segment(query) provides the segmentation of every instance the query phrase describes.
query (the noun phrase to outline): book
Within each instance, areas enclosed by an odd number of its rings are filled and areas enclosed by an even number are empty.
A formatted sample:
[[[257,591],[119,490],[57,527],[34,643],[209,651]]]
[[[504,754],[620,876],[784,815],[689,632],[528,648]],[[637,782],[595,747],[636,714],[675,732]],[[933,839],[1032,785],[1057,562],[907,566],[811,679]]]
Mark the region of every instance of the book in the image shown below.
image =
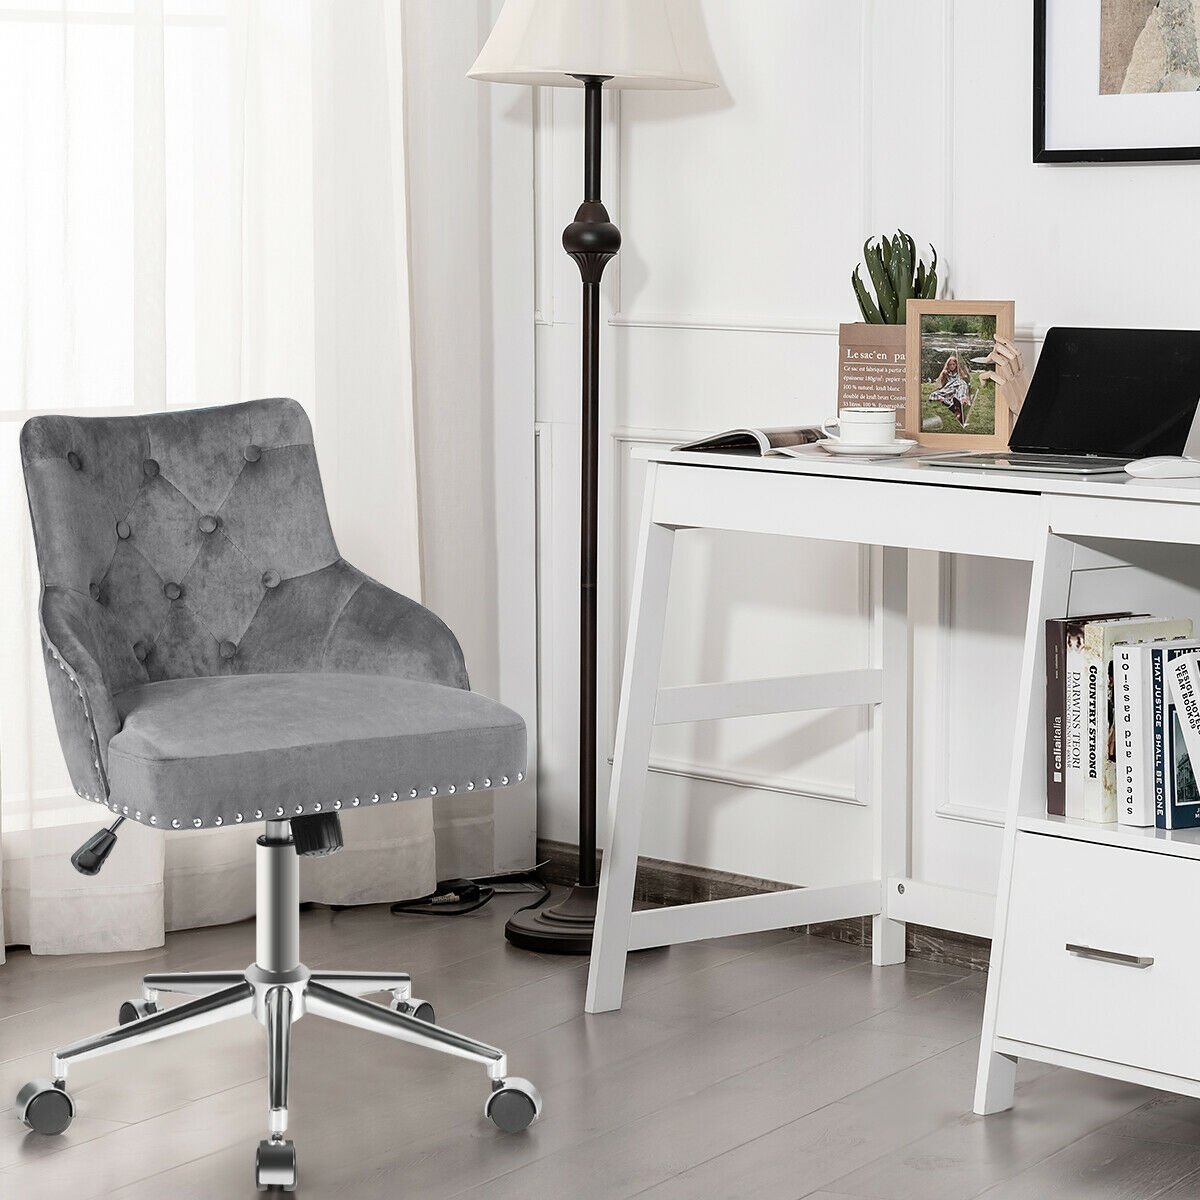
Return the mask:
[[[818,425],[801,427],[741,428],[728,430],[673,447],[677,451],[705,451],[756,456],[787,455],[798,447],[813,445],[827,436]]]
[[[1177,707],[1173,703],[1170,707],[1168,779],[1169,783],[1166,812],[1166,829],[1180,829],[1200,827],[1200,791],[1182,731]]]
[[[1068,790],[1066,815],[1097,823],[1111,823],[1117,820],[1113,669],[1113,649],[1116,644],[1188,637],[1193,633],[1190,619],[1128,617],[1088,622],[1084,627],[1082,645],[1075,653],[1080,672],[1083,709],[1082,786],[1073,798]]]
[[[1194,828],[1200,825],[1200,793],[1192,764],[1200,761],[1200,650],[1182,653],[1167,665],[1170,692],[1173,700],[1164,719],[1169,720],[1168,763],[1170,785],[1167,790],[1169,803],[1164,806],[1165,828]]]
[[[1089,621],[1132,616],[1130,611],[1084,615],[1047,620],[1045,628],[1046,682],[1046,724],[1047,812],[1052,815],[1066,815],[1066,775],[1068,759],[1079,767],[1081,743],[1081,724],[1068,730],[1067,719],[1068,676],[1067,671],[1067,647],[1070,636],[1081,640],[1083,626]]]
[[[1153,827],[1155,823],[1153,765],[1146,743],[1149,708],[1149,666],[1152,643],[1118,644],[1114,649],[1114,708],[1117,790],[1117,823],[1139,827]]]
[[[1188,800],[1195,783],[1178,719],[1169,677],[1170,665],[1179,657],[1200,652],[1200,639],[1179,639],[1173,642],[1155,643],[1150,645],[1148,674],[1149,706],[1144,718],[1147,724],[1146,741],[1150,758],[1156,827],[1166,829],[1193,827],[1200,823],[1200,804],[1189,804]],[[1179,759],[1187,759],[1186,766]]]

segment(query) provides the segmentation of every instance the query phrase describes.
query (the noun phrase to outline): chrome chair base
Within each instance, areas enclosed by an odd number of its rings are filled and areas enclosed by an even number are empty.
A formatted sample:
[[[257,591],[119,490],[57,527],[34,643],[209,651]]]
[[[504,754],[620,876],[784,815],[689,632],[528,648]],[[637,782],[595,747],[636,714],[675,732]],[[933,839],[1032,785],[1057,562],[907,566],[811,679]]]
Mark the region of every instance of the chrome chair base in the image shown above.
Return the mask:
[[[296,1187],[296,1159],[293,1144],[286,1140],[291,1026],[307,1013],[479,1063],[486,1068],[492,1087],[484,1106],[485,1115],[506,1133],[526,1129],[541,1113],[541,1099],[528,1080],[508,1077],[505,1052],[432,1023],[432,1006],[412,996],[410,976],[403,972],[309,971],[298,959],[299,931],[298,862],[287,822],[268,822],[266,835],[258,841],[258,895],[255,962],[241,972],[153,973],[143,978],[143,999],[122,1004],[118,1026],[71,1044],[51,1053],[50,1078],[31,1081],[17,1095],[18,1114],[33,1131],[48,1134],[64,1132],[74,1115],[76,1105],[65,1088],[70,1064],[183,1033],[237,1017],[252,1016],[264,1026],[267,1036],[268,1138],[259,1145],[256,1163],[256,1183],[260,1191],[271,1187],[291,1191]],[[164,1008],[158,1001],[163,992],[189,997],[180,1004]],[[382,1004],[365,997],[390,992],[390,1004]]]

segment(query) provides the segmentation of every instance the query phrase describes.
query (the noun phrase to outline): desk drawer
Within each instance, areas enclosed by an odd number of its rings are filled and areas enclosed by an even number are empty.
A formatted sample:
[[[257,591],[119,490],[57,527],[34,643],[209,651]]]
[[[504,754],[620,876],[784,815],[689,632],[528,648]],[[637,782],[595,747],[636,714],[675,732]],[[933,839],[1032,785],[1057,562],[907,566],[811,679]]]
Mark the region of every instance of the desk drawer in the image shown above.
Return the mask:
[[[1018,833],[997,1018],[999,1036],[1124,1064],[1193,1078],[1200,1077],[1200,1035],[1193,1017],[1200,979],[1200,937],[1197,933],[1200,861],[1028,833]]]
[[[802,473],[794,469],[711,467],[670,463],[658,467],[651,518],[660,524],[769,534],[1016,559],[1033,560],[1042,544],[1049,524],[1041,495],[930,483],[898,482]]]

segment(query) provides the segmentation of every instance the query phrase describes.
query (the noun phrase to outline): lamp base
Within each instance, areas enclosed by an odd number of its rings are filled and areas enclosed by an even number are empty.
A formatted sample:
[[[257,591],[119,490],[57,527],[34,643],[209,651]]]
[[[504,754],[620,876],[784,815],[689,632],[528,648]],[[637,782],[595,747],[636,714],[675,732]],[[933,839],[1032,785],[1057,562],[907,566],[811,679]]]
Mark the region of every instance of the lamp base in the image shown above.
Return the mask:
[[[516,947],[540,953],[566,955],[590,955],[599,887],[576,884],[562,901],[553,906],[517,911],[505,925],[505,938]]]

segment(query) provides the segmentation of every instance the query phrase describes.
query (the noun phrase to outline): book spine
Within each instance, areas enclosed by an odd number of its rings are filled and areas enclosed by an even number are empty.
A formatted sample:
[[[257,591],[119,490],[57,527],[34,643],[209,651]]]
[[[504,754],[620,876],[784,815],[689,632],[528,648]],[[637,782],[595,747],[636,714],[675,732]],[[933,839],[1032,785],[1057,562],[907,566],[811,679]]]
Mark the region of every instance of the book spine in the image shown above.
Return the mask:
[[[1144,743],[1144,688],[1143,667],[1145,656],[1140,647],[1132,645],[1118,645],[1115,651],[1114,662],[1118,819],[1118,823],[1140,827],[1153,826],[1155,822],[1152,789],[1148,784]]]
[[[1084,742],[1085,710],[1083,675],[1083,657],[1080,637],[1081,624],[1069,621],[1064,627],[1065,647],[1064,764],[1065,816],[1082,819],[1085,778]]]
[[[1066,622],[1059,618],[1046,621],[1046,716],[1047,812],[1052,815],[1066,815],[1065,752],[1066,688]]]
[[[1170,728],[1172,739],[1170,766],[1172,770],[1171,787],[1173,828],[1194,828],[1200,825],[1200,804],[1198,800],[1197,783],[1193,764],[1200,763],[1200,657],[1194,651],[1173,657],[1168,671],[1173,713]],[[1183,745],[1177,744],[1181,734]]]
[[[1082,818],[1090,822],[1102,823],[1115,820],[1114,806],[1106,796],[1104,775],[1107,752],[1107,671],[1103,647],[1104,625],[1096,621],[1085,627],[1081,660],[1084,718]]]
[[[1172,660],[1169,670],[1172,697],[1178,713],[1189,758],[1194,762],[1200,762],[1200,672],[1200,658],[1194,654],[1184,654]]]
[[[1168,806],[1171,829],[1191,829],[1200,827],[1200,795],[1184,730],[1185,726],[1180,707],[1171,696],[1172,684],[1168,682],[1165,720],[1168,737],[1168,769],[1169,773]]]
[[[1167,780],[1165,754],[1164,696],[1164,649],[1152,648],[1150,655],[1150,709],[1148,714],[1153,772],[1153,788],[1156,828],[1170,829],[1170,807],[1167,802]]]

